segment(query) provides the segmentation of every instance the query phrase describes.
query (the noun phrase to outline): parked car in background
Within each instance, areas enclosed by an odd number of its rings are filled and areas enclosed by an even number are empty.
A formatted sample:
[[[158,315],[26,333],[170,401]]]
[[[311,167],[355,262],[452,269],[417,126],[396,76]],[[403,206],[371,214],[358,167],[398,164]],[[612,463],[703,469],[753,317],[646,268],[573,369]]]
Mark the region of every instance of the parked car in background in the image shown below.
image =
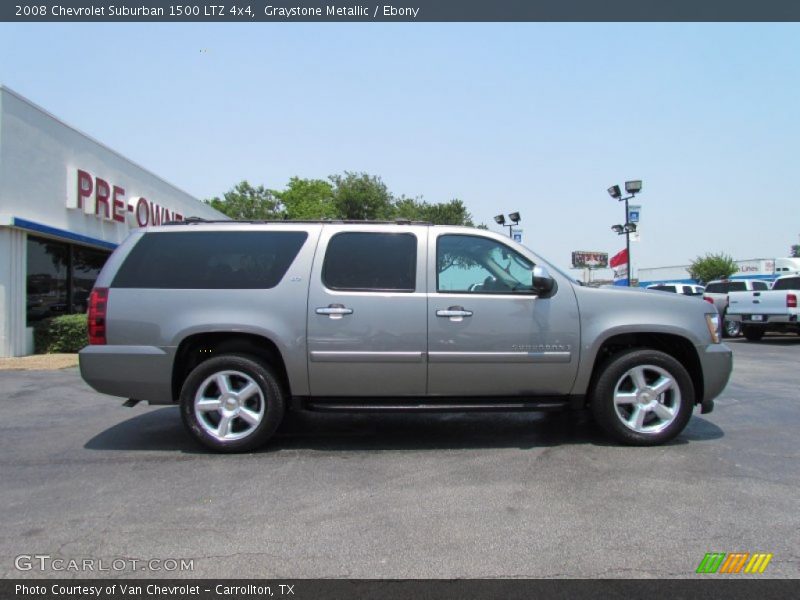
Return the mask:
[[[741,322],[737,320],[730,320],[726,318],[726,314],[728,307],[728,293],[734,291],[764,291],[769,289],[770,285],[767,281],[754,279],[723,279],[711,281],[707,284],[702,298],[716,307],[723,320],[723,335],[726,337],[738,337],[741,333]]]
[[[675,283],[664,283],[660,284],[652,284],[646,287],[647,289],[674,293],[691,296],[698,296],[703,294],[704,288],[703,286],[695,284]]]
[[[761,291],[750,291],[730,292],[728,296],[729,302],[727,313],[728,318],[741,324],[743,334],[749,341],[759,341],[766,332],[794,332],[800,334],[800,323],[798,323],[798,295],[800,295],[800,275],[795,275],[780,276],[773,284],[771,290]]]

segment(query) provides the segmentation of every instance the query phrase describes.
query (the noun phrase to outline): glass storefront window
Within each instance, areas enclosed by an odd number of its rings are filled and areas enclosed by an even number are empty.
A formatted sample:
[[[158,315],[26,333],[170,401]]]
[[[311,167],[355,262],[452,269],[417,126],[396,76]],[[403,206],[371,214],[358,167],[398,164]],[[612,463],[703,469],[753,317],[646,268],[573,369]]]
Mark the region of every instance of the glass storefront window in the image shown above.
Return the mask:
[[[110,253],[85,247],[72,246],[72,258],[71,283],[72,295],[71,300],[72,312],[81,313],[86,312],[88,305],[88,298],[95,281]]]
[[[30,325],[42,319],[64,314],[86,312],[89,293],[99,272],[110,253],[85,247],[72,245],[28,235],[27,244],[27,321]]]

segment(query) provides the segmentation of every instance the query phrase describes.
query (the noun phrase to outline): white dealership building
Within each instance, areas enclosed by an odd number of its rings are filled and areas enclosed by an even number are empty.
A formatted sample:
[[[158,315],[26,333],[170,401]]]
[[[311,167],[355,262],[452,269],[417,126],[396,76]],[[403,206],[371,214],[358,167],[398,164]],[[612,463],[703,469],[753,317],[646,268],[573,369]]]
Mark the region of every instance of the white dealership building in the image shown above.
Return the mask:
[[[0,86],[0,357],[27,355],[33,352],[33,324],[46,317],[85,311],[88,294],[99,271],[109,254],[134,228],[190,217],[226,218],[202,202],[57,118],[8,88]]]

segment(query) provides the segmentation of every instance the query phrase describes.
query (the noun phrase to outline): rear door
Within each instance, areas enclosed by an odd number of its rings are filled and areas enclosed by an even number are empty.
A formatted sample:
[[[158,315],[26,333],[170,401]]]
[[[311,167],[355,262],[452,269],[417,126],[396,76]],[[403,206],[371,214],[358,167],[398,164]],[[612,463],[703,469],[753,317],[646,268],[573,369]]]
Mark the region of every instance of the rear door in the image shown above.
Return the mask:
[[[427,300],[425,290],[428,227],[389,227],[377,225],[324,226],[316,253],[309,290],[308,317],[308,358],[310,393],[315,396],[401,396],[424,395],[426,391]]]

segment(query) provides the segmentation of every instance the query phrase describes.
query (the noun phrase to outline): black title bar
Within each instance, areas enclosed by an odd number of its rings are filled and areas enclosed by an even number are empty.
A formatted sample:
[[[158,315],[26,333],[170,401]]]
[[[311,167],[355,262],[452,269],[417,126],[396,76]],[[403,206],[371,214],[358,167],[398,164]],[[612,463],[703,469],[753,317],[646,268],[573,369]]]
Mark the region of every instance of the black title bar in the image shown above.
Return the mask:
[[[63,0],[33,1],[12,0],[0,2],[0,21],[11,22],[308,22],[637,22],[645,21],[706,22],[800,22],[800,3],[796,0],[399,0],[395,2],[343,1],[322,2],[297,0],[293,2],[233,0],[202,1],[194,0],[175,1],[155,0]]]
[[[798,597],[798,580],[735,579],[712,576],[701,580],[488,580],[472,579],[450,580],[228,580],[192,579],[166,580],[129,579],[52,579],[0,580],[0,596],[5,600],[123,600],[302,600],[404,600],[413,599],[436,600],[516,600],[568,598],[572,600],[624,600],[638,598],[678,600],[700,598],[711,600],[768,600]]]

